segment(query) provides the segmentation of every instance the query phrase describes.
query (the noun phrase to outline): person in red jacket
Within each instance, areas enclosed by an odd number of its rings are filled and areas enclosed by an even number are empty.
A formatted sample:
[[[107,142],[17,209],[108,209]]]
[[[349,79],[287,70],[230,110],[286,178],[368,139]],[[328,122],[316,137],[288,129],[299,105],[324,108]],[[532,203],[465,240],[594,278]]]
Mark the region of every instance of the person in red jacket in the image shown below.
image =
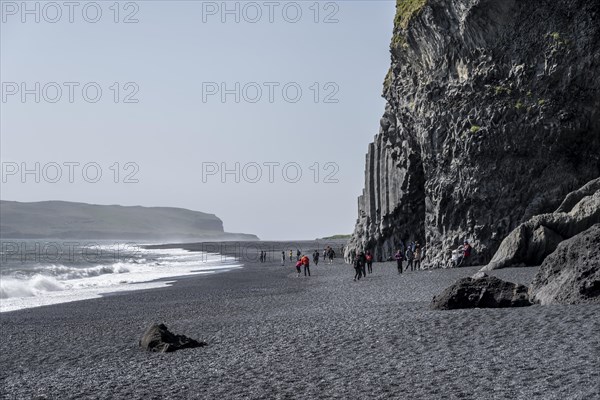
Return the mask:
[[[468,241],[465,241],[463,247],[463,253],[465,258],[466,258],[470,257],[472,248]]]
[[[366,262],[368,273],[371,274],[372,272],[373,255],[372,254],[369,249],[368,251],[367,249],[366,256]]]
[[[303,255],[301,259],[302,264],[304,267],[304,276],[307,276],[307,272],[309,277],[310,275],[310,271],[309,266],[310,262],[308,257],[305,255]]]
[[[457,268],[458,267],[467,266],[468,261],[472,251],[472,247],[468,241],[464,241],[461,252],[456,263]]]

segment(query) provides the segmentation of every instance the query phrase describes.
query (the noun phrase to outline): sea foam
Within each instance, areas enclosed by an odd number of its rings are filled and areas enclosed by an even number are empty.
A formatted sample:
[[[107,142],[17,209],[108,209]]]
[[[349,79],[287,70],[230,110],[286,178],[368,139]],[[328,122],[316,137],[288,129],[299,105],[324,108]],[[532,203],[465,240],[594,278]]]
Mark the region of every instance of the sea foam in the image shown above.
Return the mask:
[[[9,274],[3,274],[0,280],[0,312],[8,311],[100,297],[104,294],[163,287],[173,282],[172,278],[194,275],[209,274],[219,271],[225,271],[242,267],[234,259],[215,254],[187,251],[178,249],[162,250],[146,250],[142,249],[133,257],[109,264],[91,265],[68,265],[60,264],[36,265],[14,271]]]

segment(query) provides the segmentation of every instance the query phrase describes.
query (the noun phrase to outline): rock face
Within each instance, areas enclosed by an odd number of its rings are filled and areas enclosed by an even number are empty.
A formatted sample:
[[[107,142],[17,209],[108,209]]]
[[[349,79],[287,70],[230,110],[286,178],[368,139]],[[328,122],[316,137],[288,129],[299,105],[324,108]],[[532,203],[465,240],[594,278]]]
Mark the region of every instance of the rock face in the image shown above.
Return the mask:
[[[567,194],[600,176],[600,23],[600,2],[584,0],[526,1],[504,0],[399,0],[391,51],[392,65],[384,83],[383,95],[387,102],[378,134],[368,148],[364,190],[358,201],[358,219],[353,236],[346,248],[346,257],[358,247],[373,249],[376,259],[389,257],[408,240],[417,240],[426,246],[424,265],[430,267],[447,267],[453,250],[467,238],[475,248],[471,264],[488,264],[505,236],[533,216],[556,211]],[[544,255],[560,238],[543,228],[535,233],[539,245],[534,251]],[[575,195],[563,204],[567,210],[580,200]]]
[[[554,213],[538,215],[518,227],[505,238],[490,263],[481,270],[490,270],[513,266],[532,265],[540,265],[548,255],[554,251],[562,240],[570,238],[586,230],[595,224],[600,223],[600,177],[590,182],[578,191],[571,193]],[[598,188],[595,192],[590,192],[592,188]],[[577,199],[578,203],[573,204]]]
[[[533,301],[543,304],[563,304],[600,303],[600,224],[596,224],[586,231],[560,244],[554,253],[545,259],[530,287],[530,296]]]
[[[513,284],[481,272],[470,278],[463,278],[453,285],[446,289],[438,296],[434,297],[432,302],[430,308],[436,310],[464,309],[465,308],[495,308],[528,306],[532,304],[529,300],[528,289],[526,286]]]
[[[164,324],[156,325],[156,324],[149,327],[139,341],[139,346],[148,351],[157,352],[172,352],[180,349],[202,347],[208,345],[204,342],[200,342],[182,335],[177,335],[170,332]]]

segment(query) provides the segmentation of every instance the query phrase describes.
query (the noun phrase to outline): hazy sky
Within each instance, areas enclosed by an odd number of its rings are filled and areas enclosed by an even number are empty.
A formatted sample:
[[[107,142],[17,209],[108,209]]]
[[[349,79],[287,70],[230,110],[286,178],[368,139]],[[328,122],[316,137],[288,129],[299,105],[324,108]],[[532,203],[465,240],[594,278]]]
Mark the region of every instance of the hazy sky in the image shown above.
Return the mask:
[[[357,215],[357,198],[364,185],[364,159],[368,144],[377,132],[383,111],[382,84],[390,62],[389,49],[396,1],[386,1],[218,2],[186,1],[85,2],[26,2],[1,1],[0,77],[2,82],[1,119],[2,199],[22,201],[60,200],[105,204],[182,207],[215,214],[224,220],[225,231],[255,233],[262,239],[300,239],[352,232]]]

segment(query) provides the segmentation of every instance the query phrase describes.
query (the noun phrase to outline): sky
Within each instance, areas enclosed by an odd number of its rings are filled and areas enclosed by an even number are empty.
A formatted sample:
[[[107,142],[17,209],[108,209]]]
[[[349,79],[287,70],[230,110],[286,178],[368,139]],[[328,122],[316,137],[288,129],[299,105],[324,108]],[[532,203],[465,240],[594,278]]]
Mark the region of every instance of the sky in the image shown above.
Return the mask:
[[[1,199],[27,202],[57,200],[103,204],[180,207],[215,214],[224,221],[225,231],[252,233],[264,240],[308,239],[352,232],[357,218],[357,199],[364,186],[365,153],[378,129],[385,102],[381,97],[383,81],[390,64],[389,47],[396,1],[240,1],[26,2],[1,0],[0,37],[0,157],[2,161]]]

